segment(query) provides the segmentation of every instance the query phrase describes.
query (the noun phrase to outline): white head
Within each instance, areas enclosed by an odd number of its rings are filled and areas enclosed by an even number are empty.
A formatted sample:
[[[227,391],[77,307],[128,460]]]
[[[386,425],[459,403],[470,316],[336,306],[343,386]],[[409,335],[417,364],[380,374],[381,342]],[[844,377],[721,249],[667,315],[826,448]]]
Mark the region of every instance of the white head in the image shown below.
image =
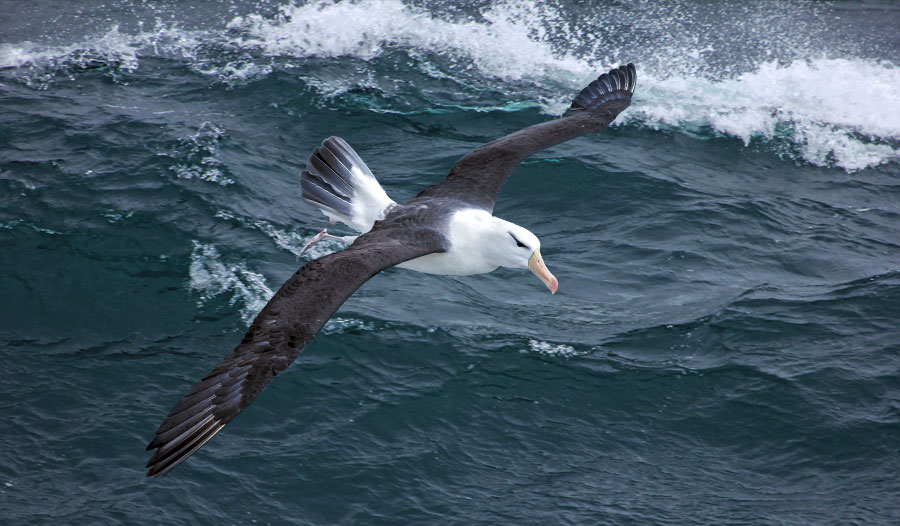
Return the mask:
[[[493,217],[483,243],[483,253],[491,262],[503,267],[521,269],[529,269],[550,289],[551,293],[556,293],[558,286],[558,281],[549,271],[544,263],[540,253],[540,242],[534,234],[525,228],[499,218]]]

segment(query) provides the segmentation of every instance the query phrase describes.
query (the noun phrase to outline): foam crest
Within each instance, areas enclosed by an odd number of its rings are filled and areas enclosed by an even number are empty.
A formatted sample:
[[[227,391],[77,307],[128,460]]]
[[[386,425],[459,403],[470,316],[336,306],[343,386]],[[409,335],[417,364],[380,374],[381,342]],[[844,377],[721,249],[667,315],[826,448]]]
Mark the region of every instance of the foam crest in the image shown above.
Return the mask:
[[[267,54],[281,56],[334,58],[348,56],[369,61],[391,49],[402,49],[455,57],[458,66],[476,69],[491,76],[515,80],[554,70],[583,75],[591,71],[584,61],[566,52],[559,53],[543,38],[546,34],[542,20],[546,16],[538,3],[500,4],[485,11],[480,21],[470,18],[459,20],[443,18],[422,9],[409,6],[398,0],[363,0],[355,2],[338,2],[321,1],[299,6],[283,6],[279,17],[274,20],[255,15],[234,18],[228,28],[242,33],[241,44],[245,46],[257,46]]]
[[[105,68],[112,73],[120,72],[134,72],[138,67],[139,61],[136,49],[132,44],[130,36],[119,32],[118,25],[89,42],[82,42],[60,46],[39,45],[29,41],[18,43],[0,43],[0,70],[18,68],[17,76],[31,88],[42,90],[50,87],[57,75],[73,79],[76,71]]]
[[[58,46],[40,45],[30,41],[18,43],[0,43],[0,68],[45,67],[53,63],[65,61],[76,66],[88,67],[97,62],[120,64],[123,69],[132,70],[137,69],[138,61],[132,36],[120,32],[118,26],[113,27],[89,43],[82,42]]]
[[[787,141],[802,159],[819,166],[836,166],[852,171],[900,159],[900,151],[895,147],[900,138],[900,95],[894,86],[900,85],[900,70],[889,63],[856,59],[817,59],[781,65],[774,61],[761,64],[756,70],[725,80],[713,80],[699,76],[673,76],[660,80],[644,74],[642,79],[644,87],[624,120],[654,127],[666,126],[683,129],[711,128],[717,133],[738,138],[748,145],[755,139]]]
[[[256,15],[235,18],[228,27],[240,33],[242,46],[255,46],[271,56],[342,58],[349,57],[370,61],[395,48],[449,60],[443,71],[427,60],[418,68],[428,76],[447,76],[467,84],[471,70],[500,81],[529,82],[535,87],[522,95],[536,98],[548,114],[561,114],[569,104],[571,95],[598,72],[625,58],[638,62],[640,85],[634,104],[621,119],[625,122],[654,128],[673,127],[691,134],[708,129],[717,134],[736,138],[748,146],[756,139],[771,144],[779,154],[819,166],[836,166],[849,172],[900,160],[900,97],[894,86],[900,85],[900,71],[889,62],[860,58],[803,58],[814,54],[816,42],[824,37],[815,20],[816,6],[783,6],[773,12],[745,6],[714,13],[721,29],[755,45],[743,47],[741,54],[710,37],[683,30],[709,14],[690,4],[678,4],[672,17],[660,17],[658,11],[598,14],[580,22],[571,22],[560,9],[541,2],[500,2],[473,18],[438,14],[394,0],[362,0],[355,2],[316,2],[300,6],[284,6],[278,18],[269,19]],[[347,89],[313,81],[322,93],[334,95]],[[632,19],[642,31],[623,29],[621,19]],[[590,31],[590,25],[606,28],[601,34]],[[793,32],[784,31],[786,24],[795,24]],[[365,81],[345,78],[355,85]],[[764,50],[760,40],[772,43]]]
[[[266,285],[263,275],[249,270],[244,263],[226,263],[214,245],[194,241],[189,272],[191,289],[200,294],[199,305],[219,296],[228,296],[230,305],[239,305],[241,316],[244,322],[249,324],[275,293]]]
[[[498,2],[481,9],[411,5],[399,0],[318,1],[297,5],[284,3],[273,16],[257,12],[234,17],[225,27],[185,30],[174,20],[128,35],[115,26],[99,36],[69,46],[43,47],[28,42],[0,45],[0,67],[36,70],[28,79],[44,88],[51,79],[40,68],[93,67],[100,64],[134,72],[144,56],[182,59],[192,70],[230,84],[263,78],[279,67],[302,68],[301,79],[326,99],[361,86],[383,92],[373,111],[409,110],[396,85],[416,91],[414,107],[431,102],[457,108],[460,89],[479,94],[487,90],[504,89],[514,104],[539,105],[547,114],[560,115],[580,88],[602,71],[626,61],[638,65],[638,88],[635,101],[619,122],[653,128],[669,127],[688,134],[730,136],[748,145],[755,142],[794,160],[853,171],[900,160],[900,91],[900,71],[893,63],[871,57],[892,56],[862,28],[828,24],[831,6],[808,2],[768,5],[731,1],[714,4],[678,1],[662,6],[648,4],[639,8],[612,4],[601,10],[538,0]],[[228,184],[228,178],[200,162],[179,167],[176,175]]]
[[[164,24],[158,20],[152,28],[134,33],[121,32],[118,24],[71,44],[59,45],[40,44],[29,41],[0,44],[0,69],[21,69],[19,76],[30,86],[40,89],[47,89],[57,75],[71,78],[80,70],[103,69],[112,72],[132,73],[138,70],[142,59],[150,57],[182,60],[197,72],[217,77],[227,83],[264,75],[271,71],[267,64],[255,64],[249,56],[238,60],[231,56],[222,57],[222,52],[233,48],[230,38],[220,30],[184,30],[175,22]]]

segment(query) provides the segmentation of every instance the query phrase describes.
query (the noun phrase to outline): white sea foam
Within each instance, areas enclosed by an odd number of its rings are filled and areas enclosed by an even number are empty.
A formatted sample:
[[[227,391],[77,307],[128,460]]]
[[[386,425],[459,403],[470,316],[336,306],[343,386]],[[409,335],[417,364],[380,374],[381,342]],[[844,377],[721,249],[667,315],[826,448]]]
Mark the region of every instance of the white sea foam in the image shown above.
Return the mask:
[[[748,146],[753,139],[791,144],[792,153],[818,166],[837,166],[850,172],[900,159],[900,89],[900,70],[890,62],[856,58],[796,58],[785,62],[780,58],[740,66],[744,72],[727,77],[703,71],[704,57],[715,54],[716,48],[692,35],[686,35],[680,40],[665,40],[666,47],[659,51],[664,67],[639,68],[639,87],[633,106],[624,114],[623,122],[654,127],[665,126],[690,130],[709,129],[712,133],[737,138]],[[460,72],[474,68],[484,75],[507,81],[529,80],[537,84],[552,82],[563,88],[556,100],[543,100],[546,112],[559,115],[567,107],[571,94],[596,72],[615,64],[604,64],[603,43],[597,42],[577,56],[572,50],[579,45],[575,40],[561,46],[559,41],[579,33],[551,8],[540,2],[499,3],[486,10],[480,19],[448,19],[395,0],[362,0],[355,2],[315,2],[301,6],[284,6],[276,20],[255,15],[234,19],[228,27],[239,32],[242,46],[257,46],[267,55],[301,57],[353,57],[370,61],[390,49],[400,48],[453,57]],[[734,22],[735,27],[750,35],[759,34],[758,25],[772,25],[772,19],[757,12],[747,13],[748,20]],[[333,86],[320,86],[322,91],[333,95],[344,90]],[[444,75],[428,67],[430,76]],[[676,28],[656,27],[662,33]],[[811,42],[803,41],[801,47],[812,47]],[[555,31],[550,31],[548,22],[554,22]]]
[[[223,173],[222,163],[218,157],[219,142],[225,134],[225,130],[209,122],[204,122],[199,128],[197,132],[181,142],[182,147],[178,157],[186,157],[188,162],[176,164],[170,168],[176,176],[183,179],[197,179],[218,184],[222,186],[232,185],[235,181]]]
[[[242,320],[249,324],[274,293],[267,285],[263,275],[249,270],[243,262],[231,263],[224,261],[214,245],[194,241],[189,272],[191,289],[200,293],[199,306],[213,298],[223,295],[227,296],[231,305],[239,305]]]
[[[822,166],[833,164],[850,171],[900,159],[900,151],[894,146],[900,138],[900,69],[889,63],[854,59],[812,59],[781,65],[773,61],[764,63],[754,70],[732,79],[717,81],[695,76],[673,76],[662,80],[644,75],[646,90],[639,95],[625,120],[655,127],[666,126],[681,128],[708,127],[721,134],[738,138],[748,146],[753,139],[779,139],[793,141],[805,161]]]
[[[0,43],[0,68],[17,68],[29,66],[43,66],[64,60],[76,63],[80,61],[97,60],[102,59],[109,62],[120,64],[123,69],[132,70],[138,68],[138,59],[134,43],[134,36],[120,33],[117,25],[88,42],[80,42],[67,45],[46,46],[27,41],[19,43]]]
[[[537,353],[548,356],[561,357],[571,357],[581,354],[571,346],[563,344],[554,344],[547,342],[531,339],[529,339],[528,344],[529,348],[528,351]]]
[[[634,102],[619,121],[626,124],[736,138],[747,145],[758,141],[778,152],[820,166],[837,166],[849,172],[900,160],[900,70],[891,62],[856,55],[840,36],[841,28],[827,24],[826,7],[815,3],[760,5],[733,2],[723,9],[689,2],[675,2],[665,8],[650,4],[637,9],[613,5],[573,19],[557,4],[536,0],[496,3],[475,14],[449,10],[439,12],[393,0],[358,0],[338,2],[319,0],[300,5],[284,4],[276,16],[252,14],[234,18],[224,28],[190,31],[157,22],[152,29],[129,36],[115,27],[82,43],[47,48],[28,42],[0,45],[0,66],[40,70],[41,65],[88,64],[93,60],[107,61],[124,70],[136,70],[142,56],[181,57],[194,70],[229,84],[261,78],[272,72],[274,61],[285,59],[295,66],[313,58],[352,58],[375,63],[388,52],[399,49],[416,58],[401,79],[382,79],[408,82],[409,74],[451,80],[476,89],[515,84],[514,98],[536,100],[548,114],[561,114],[574,92],[599,72],[626,60],[638,65],[638,88]],[[324,78],[304,67],[302,77],[326,98],[356,87],[374,85],[372,74],[388,77],[399,73],[374,67],[363,75],[353,66],[342,73],[331,68]],[[178,172],[179,176],[202,177],[209,172],[197,167]],[[41,88],[50,80],[36,72],[30,78]]]
[[[228,28],[242,32],[241,45],[259,45],[267,54],[300,57],[333,57],[350,56],[369,61],[391,48],[401,48],[455,56],[469,60],[459,64],[466,68],[474,67],[487,74],[506,79],[518,79],[553,70],[583,75],[592,71],[585,62],[568,53],[555,52],[550,44],[545,41],[546,30],[540,20],[544,11],[537,2],[520,2],[506,3],[487,9],[483,14],[483,20],[450,20],[436,16],[420,8],[409,6],[398,0],[363,0],[355,2],[338,2],[321,1],[299,6],[283,6],[279,17],[274,20],[255,15],[234,18]]]

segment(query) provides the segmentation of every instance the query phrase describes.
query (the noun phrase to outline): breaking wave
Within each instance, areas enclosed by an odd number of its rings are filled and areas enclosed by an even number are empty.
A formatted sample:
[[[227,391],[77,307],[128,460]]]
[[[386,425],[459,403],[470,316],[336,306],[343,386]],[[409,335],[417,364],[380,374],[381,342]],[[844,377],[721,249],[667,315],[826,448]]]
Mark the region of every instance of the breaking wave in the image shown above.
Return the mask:
[[[481,8],[410,5],[399,0],[361,0],[340,2],[318,1],[242,12],[220,27],[198,29],[172,17],[128,32],[115,25],[75,43],[49,45],[29,41],[0,44],[0,69],[38,89],[49,87],[58,77],[72,78],[85,69],[104,69],[114,76],[133,74],[147,57],[183,61],[192,71],[231,86],[264,78],[277,70],[291,71],[326,100],[359,88],[382,93],[378,109],[406,110],[398,84],[448,82],[452,88],[434,89],[430,98],[415,100],[414,105],[447,105],[459,108],[460,92],[492,91],[520,104],[511,106],[499,101],[475,109],[515,109],[528,102],[555,116],[564,110],[573,93],[600,71],[629,60],[638,64],[640,86],[634,103],[623,116],[621,124],[680,132],[696,138],[726,137],[775,151],[779,155],[823,167],[837,167],[850,172],[900,160],[900,70],[889,60],[874,37],[845,24],[835,28],[829,6],[806,2],[760,6],[728,1],[716,6],[699,6],[686,2],[640,8],[618,5],[564,9],[548,1],[502,2]],[[203,177],[189,170],[179,176]]]

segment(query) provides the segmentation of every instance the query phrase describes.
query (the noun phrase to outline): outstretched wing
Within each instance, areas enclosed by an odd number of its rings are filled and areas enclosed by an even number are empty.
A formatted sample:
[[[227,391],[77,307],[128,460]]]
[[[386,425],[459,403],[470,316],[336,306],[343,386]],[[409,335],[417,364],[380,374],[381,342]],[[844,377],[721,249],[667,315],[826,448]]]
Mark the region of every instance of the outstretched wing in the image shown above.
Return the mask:
[[[341,304],[366,281],[383,269],[420,256],[444,250],[444,238],[439,233],[425,229],[412,230],[389,224],[381,224],[359,238],[348,248],[313,261],[298,270],[278,291],[257,316],[240,343],[178,402],[158,429],[147,450],[157,449],[147,463],[149,477],[161,476],[177,466],[196,451],[254,401],[277,374],[288,367]]]
[[[635,88],[636,74],[633,64],[627,64],[603,74],[589,85],[576,97],[568,111],[560,118],[529,127],[491,142],[462,157],[453,167],[445,181],[422,192],[418,197],[452,197],[491,211],[504,184],[516,166],[526,158],[536,152],[579,136],[605,129],[630,103]]]

